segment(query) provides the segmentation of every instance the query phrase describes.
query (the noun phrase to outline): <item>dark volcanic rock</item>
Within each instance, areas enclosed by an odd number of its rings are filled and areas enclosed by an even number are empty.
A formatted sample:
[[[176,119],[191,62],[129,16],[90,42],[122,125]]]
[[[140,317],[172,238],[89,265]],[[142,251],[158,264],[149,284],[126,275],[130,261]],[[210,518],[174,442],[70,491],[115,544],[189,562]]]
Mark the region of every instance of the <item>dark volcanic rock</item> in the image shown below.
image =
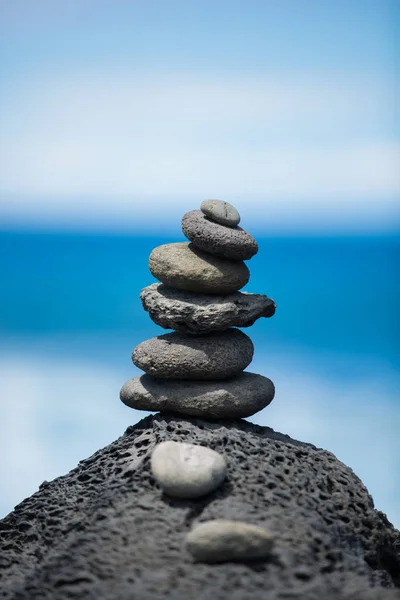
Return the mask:
[[[227,295],[205,294],[196,293],[180,290],[158,283],[147,286],[142,290],[140,295],[144,309],[149,312],[151,319],[157,324],[167,329],[174,329],[183,333],[192,334],[201,334],[225,330],[232,326],[241,327],[249,327],[260,317],[271,317],[275,314],[276,303],[265,295],[242,292],[236,292]]]
[[[120,439],[82,462],[67,475],[42,485],[38,492],[23,502],[0,523],[0,597],[4,600],[64,600],[72,598],[94,600],[284,600],[393,600],[400,597],[394,586],[400,584],[399,535],[381,512],[375,510],[370,496],[360,480],[331,454],[273,431],[246,423],[196,421],[156,415],[148,417],[129,429]],[[166,439],[207,445],[225,456],[228,466],[228,478],[213,494],[197,500],[173,500],[162,494],[150,473],[150,457],[155,444]],[[211,519],[232,519],[266,527],[276,537],[272,560],[214,565],[194,563],[185,545],[186,534],[197,524]]]
[[[224,257],[231,260],[239,261],[248,260],[258,252],[258,245],[256,240],[247,232],[239,226],[233,227],[228,227],[214,222],[209,219],[199,210],[192,210],[184,215],[182,219],[182,230],[185,236],[199,249],[214,255]]]

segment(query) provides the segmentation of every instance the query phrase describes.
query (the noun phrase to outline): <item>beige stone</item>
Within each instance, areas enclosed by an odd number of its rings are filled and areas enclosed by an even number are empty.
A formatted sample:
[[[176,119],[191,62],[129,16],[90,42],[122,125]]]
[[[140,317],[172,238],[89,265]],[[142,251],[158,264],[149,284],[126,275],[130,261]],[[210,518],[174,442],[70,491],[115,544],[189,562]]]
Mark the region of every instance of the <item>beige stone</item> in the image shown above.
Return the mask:
[[[206,293],[227,294],[237,291],[246,285],[251,274],[243,261],[233,261],[212,255],[198,249],[189,243],[181,242],[158,246],[151,253],[149,259],[149,268],[154,277],[165,284],[183,290]]]
[[[187,536],[187,547],[189,551],[197,561],[211,563],[234,561],[243,561],[266,558],[270,555],[274,541],[271,533],[262,527],[242,522],[218,519],[199,523]]]

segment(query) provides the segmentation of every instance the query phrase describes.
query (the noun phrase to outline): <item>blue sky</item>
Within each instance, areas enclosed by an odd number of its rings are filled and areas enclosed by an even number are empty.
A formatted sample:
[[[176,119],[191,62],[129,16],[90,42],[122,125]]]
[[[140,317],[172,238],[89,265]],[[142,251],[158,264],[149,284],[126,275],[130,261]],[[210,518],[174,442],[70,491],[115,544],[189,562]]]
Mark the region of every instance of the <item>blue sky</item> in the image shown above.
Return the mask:
[[[2,77],[0,153],[0,218],[11,226],[129,229],[154,218],[154,202],[161,219],[178,217],[188,200],[216,197],[236,202],[268,227],[316,229],[321,223],[336,229],[386,230],[398,227],[400,182],[396,172],[398,157],[395,86],[395,37],[398,2],[385,0],[246,2],[136,1],[81,2],[3,1],[0,48]]]
[[[206,0],[200,3],[195,1],[109,0],[71,0],[67,3],[57,0],[30,2],[26,0],[2,1],[2,42],[9,52],[11,70],[36,71],[57,64],[61,66],[83,64],[124,63],[135,70],[160,67],[168,71],[172,68],[221,72],[247,73],[251,70],[257,74],[298,68],[344,70],[389,71],[394,69],[394,51],[398,5],[397,0],[339,0],[335,2],[320,0],[283,0],[278,3],[269,0],[217,2]]]

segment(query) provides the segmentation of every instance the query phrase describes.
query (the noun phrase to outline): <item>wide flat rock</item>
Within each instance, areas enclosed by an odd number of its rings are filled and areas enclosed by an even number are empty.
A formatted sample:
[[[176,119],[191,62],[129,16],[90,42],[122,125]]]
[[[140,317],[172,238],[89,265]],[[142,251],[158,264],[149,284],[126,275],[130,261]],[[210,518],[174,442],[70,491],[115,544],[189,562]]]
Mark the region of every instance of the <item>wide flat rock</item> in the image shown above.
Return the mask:
[[[149,259],[149,268],[154,277],[165,284],[179,289],[210,294],[227,294],[237,291],[246,285],[250,277],[250,273],[245,263],[229,260],[209,254],[186,242],[178,242],[157,246],[151,253]]]
[[[2,600],[225,600],[394,600],[400,596],[393,586],[400,583],[399,535],[383,514],[376,510],[366,488],[352,470],[336,459],[331,453],[294,440],[267,427],[261,427],[244,422],[208,422],[155,415],[142,420],[113,443],[84,460],[68,474],[41,485],[40,489],[0,522],[0,587]],[[167,440],[205,445],[227,458],[228,476],[217,490],[204,498],[193,500],[170,499],[159,492],[150,469],[150,458],[156,444]],[[239,520],[267,528],[274,536],[273,561],[213,564],[195,563],[185,544],[186,535],[198,524],[211,519]]]
[[[157,379],[147,374],[129,380],[125,383],[120,392],[120,398],[123,403],[132,408],[143,410],[213,419],[238,419],[250,416],[265,408],[273,399],[275,392],[274,385],[270,379],[254,373],[244,372],[232,378],[218,381],[184,380],[173,380]]]
[[[182,219],[182,230],[186,237],[198,248],[214,255],[221,256],[231,260],[239,261],[248,260],[258,252],[258,245],[255,239],[247,232],[239,226],[233,227],[228,227],[210,220],[201,210],[192,210],[184,215]]]
[[[173,329],[180,332],[190,334],[202,334],[214,331],[222,331],[232,326],[241,327],[249,327],[258,319],[262,317],[270,317],[274,315],[276,307],[275,301],[265,295],[242,292],[236,292],[226,295],[202,294],[180,290],[162,284],[154,283],[143,289],[140,295],[144,309],[149,312],[151,319],[157,324],[166,329]]]
[[[134,350],[132,354],[133,363],[148,374],[158,378],[173,379],[190,379],[213,380],[229,378],[243,371],[252,361],[254,350],[253,343],[249,337],[238,329],[232,328],[220,333],[212,333],[200,336],[191,336],[182,333],[174,332],[155,337],[140,343]]]

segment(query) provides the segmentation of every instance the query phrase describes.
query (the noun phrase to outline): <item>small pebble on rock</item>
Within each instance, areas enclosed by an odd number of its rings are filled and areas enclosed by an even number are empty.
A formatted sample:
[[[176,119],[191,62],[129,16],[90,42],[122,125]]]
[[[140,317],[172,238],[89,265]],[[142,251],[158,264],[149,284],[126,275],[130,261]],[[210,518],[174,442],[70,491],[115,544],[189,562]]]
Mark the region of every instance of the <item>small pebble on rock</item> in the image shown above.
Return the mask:
[[[240,227],[230,228],[209,220],[200,210],[192,210],[184,215],[182,219],[182,229],[185,236],[199,249],[214,255],[223,257],[233,261],[239,261],[248,260],[258,252],[258,246],[257,242],[250,234]]]
[[[187,536],[187,548],[196,561],[210,563],[237,561],[244,561],[269,558],[274,542],[272,535],[265,528],[242,522],[226,520],[212,520],[198,524]]]
[[[151,456],[151,470],[157,482],[167,495],[178,498],[197,498],[208,494],[215,490],[222,482],[226,476],[227,465],[222,455],[212,449],[199,445],[170,441],[164,441],[156,446]]]
[[[227,202],[219,200],[204,200],[201,204],[200,209],[208,218],[218,223],[229,227],[233,227],[239,224],[240,220],[240,215],[236,208],[231,204]]]

